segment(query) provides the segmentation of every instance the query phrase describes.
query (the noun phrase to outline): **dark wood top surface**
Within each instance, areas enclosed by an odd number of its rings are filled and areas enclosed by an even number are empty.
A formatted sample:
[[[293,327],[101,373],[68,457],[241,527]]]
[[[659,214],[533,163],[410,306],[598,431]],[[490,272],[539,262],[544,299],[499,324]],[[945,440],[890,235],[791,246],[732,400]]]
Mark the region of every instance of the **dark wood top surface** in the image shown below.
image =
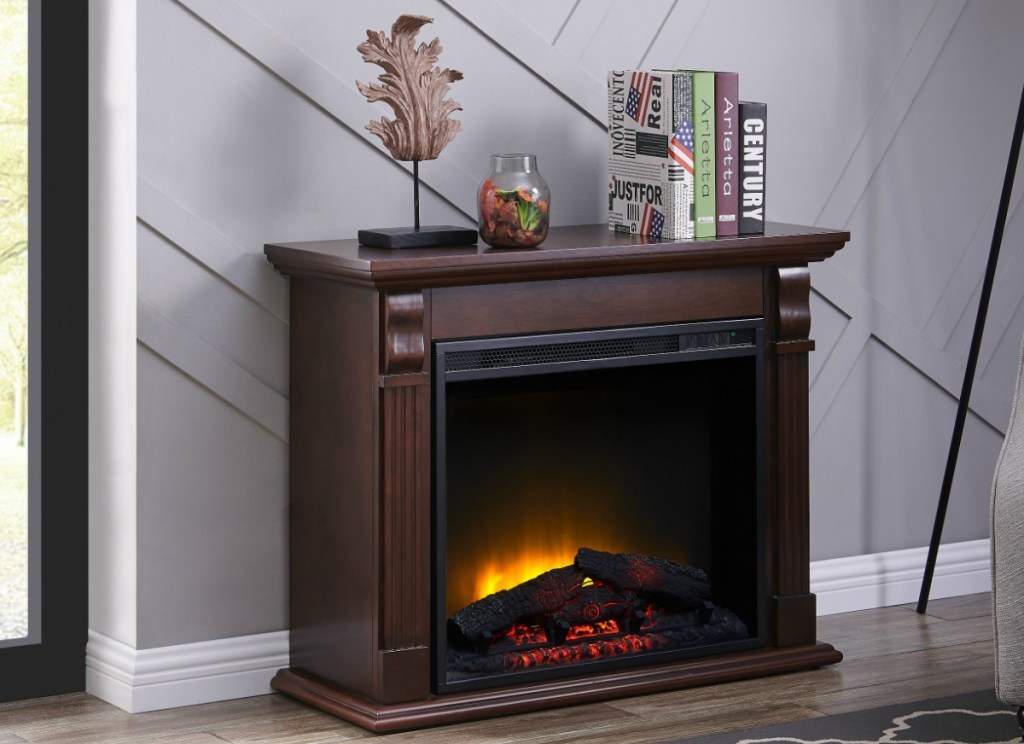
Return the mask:
[[[605,224],[552,227],[545,243],[533,248],[493,248],[480,241],[477,245],[404,249],[375,248],[361,245],[354,239],[265,244],[264,253],[277,270],[289,275],[324,277],[379,288],[395,289],[598,276],[757,265],[800,265],[829,258],[850,239],[849,231],[769,222],[763,234],[681,241],[661,240],[612,232]]]

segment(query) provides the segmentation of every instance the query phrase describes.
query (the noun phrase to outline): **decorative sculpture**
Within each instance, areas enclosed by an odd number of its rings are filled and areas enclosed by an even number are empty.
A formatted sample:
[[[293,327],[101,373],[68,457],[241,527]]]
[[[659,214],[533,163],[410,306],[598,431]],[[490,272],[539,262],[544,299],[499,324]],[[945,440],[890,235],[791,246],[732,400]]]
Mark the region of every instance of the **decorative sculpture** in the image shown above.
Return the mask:
[[[450,114],[463,109],[456,101],[445,100],[450,84],[464,78],[461,72],[435,66],[442,48],[437,37],[428,45],[422,43],[415,49],[414,41],[419,29],[434,19],[416,15],[401,15],[392,26],[392,38],[388,39],[383,32],[367,31],[367,40],[356,47],[365,62],[377,64],[386,71],[378,77],[381,84],[365,84],[357,81],[358,90],[371,102],[383,101],[389,104],[395,113],[395,120],[384,118],[369,123],[365,128],[379,136],[396,160],[415,161],[435,159],[461,128],[461,122],[449,118]]]
[[[368,124],[365,128],[378,136],[396,161],[412,161],[414,184],[414,226],[410,228],[385,228],[359,231],[359,241],[364,244],[393,248],[476,243],[476,230],[450,226],[419,227],[419,161],[435,159],[461,129],[461,122],[450,118],[451,113],[463,109],[457,102],[446,98],[450,84],[463,78],[462,72],[436,66],[442,48],[438,37],[426,44],[415,45],[415,38],[421,27],[434,20],[426,16],[402,14],[392,25],[390,39],[381,31],[367,30],[367,40],[356,46],[365,62],[378,65],[385,70],[378,78],[379,83],[356,82],[359,91],[371,102],[384,101],[394,110],[395,119],[383,117]]]

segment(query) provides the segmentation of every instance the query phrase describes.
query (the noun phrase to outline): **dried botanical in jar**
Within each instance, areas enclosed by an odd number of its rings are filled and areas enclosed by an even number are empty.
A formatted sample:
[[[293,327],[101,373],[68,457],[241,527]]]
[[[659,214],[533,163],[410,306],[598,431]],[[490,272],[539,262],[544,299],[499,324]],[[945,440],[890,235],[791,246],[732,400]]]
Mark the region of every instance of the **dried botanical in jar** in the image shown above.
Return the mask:
[[[480,237],[490,245],[501,247],[528,247],[540,244],[547,236],[549,224],[550,191],[546,183],[537,170],[535,155],[529,154],[492,155],[491,168],[480,189],[478,201]]]

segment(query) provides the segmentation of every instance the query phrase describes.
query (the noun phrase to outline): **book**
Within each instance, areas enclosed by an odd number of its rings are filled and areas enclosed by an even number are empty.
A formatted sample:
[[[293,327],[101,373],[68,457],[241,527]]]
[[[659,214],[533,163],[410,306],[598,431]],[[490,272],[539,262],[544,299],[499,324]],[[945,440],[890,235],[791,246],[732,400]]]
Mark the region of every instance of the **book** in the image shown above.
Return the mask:
[[[714,237],[716,233],[716,181],[715,73],[708,71],[692,71],[694,146],[694,205],[695,217],[694,236],[698,238],[705,237]]]
[[[718,236],[734,236],[738,234],[738,216],[740,172],[738,89],[738,72],[715,72],[716,148],[716,232]]]
[[[741,101],[739,105],[740,112],[741,166],[739,234],[760,233],[764,232],[765,222],[767,113],[766,103]]]
[[[688,72],[665,70],[613,70],[608,73],[609,186],[608,217],[609,229],[660,239],[691,239],[694,234],[693,194],[694,184],[692,102],[692,76]]]

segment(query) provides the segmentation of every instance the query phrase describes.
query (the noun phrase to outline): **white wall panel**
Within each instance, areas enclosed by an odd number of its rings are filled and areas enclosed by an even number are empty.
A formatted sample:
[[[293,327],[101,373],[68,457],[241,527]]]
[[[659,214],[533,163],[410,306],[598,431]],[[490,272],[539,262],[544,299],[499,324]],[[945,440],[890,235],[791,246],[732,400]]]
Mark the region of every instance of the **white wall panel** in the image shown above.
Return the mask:
[[[286,498],[287,448],[285,443],[141,345],[138,357],[139,381],[139,475],[138,648],[143,649],[279,630],[287,626]]]
[[[569,18],[580,4],[580,0],[498,0],[497,4],[503,6],[506,11],[519,17],[542,41],[555,46]]]
[[[812,549],[816,560],[887,551],[892,544],[928,545],[956,408],[956,400],[876,340],[867,342],[815,435],[811,461],[812,514]],[[987,534],[988,487],[973,488],[990,482],[1002,435],[973,416],[968,419],[944,534],[946,542],[966,541]]]
[[[139,268],[138,299],[159,308],[169,317],[253,375],[257,379],[280,395],[286,396],[288,392],[288,328],[287,323],[272,315],[248,297],[191,259],[188,255],[149,230],[140,227],[138,242]]]
[[[642,4],[629,0],[615,0],[604,15],[593,14],[593,20],[600,20],[599,26],[590,33],[586,42],[575,57],[581,66],[599,81],[606,82],[608,69],[623,69],[638,68],[645,64],[649,66],[668,66],[655,58],[644,61],[652,45],[658,37],[660,31],[675,36],[675,30],[670,23],[669,15],[676,4],[675,0],[648,0]],[[569,30],[584,25],[576,19],[590,16],[589,5],[583,2],[569,21],[564,37]]]
[[[289,292],[287,279],[273,269],[262,256],[244,249],[213,228],[147,182],[139,178],[138,191],[138,221],[184,252],[192,259],[244,294],[272,315],[287,324],[289,317]]]
[[[577,2],[561,29],[558,37],[553,46],[569,59],[577,60],[584,55],[615,6],[617,0],[592,0],[588,2]],[[591,76],[596,80],[603,80],[602,76],[591,69]]]
[[[858,250],[841,253],[834,264],[871,292],[880,302],[918,329],[923,329],[976,233],[991,236],[993,219],[982,224],[994,199],[998,201],[1019,93],[1019,75],[1008,74],[1003,85],[993,78],[993,71],[1006,63],[998,49],[1024,37],[1024,15],[1007,7],[986,6],[981,16],[1005,14],[1003,44],[998,44],[1000,35],[985,35],[985,44],[996,46],[990,54],[978,49],[984,43],[970,20],[982,9],[975,10],[967,9],[943,48],[852,217],[850,227],[859,235]],[[1020,44],[1014,69],[1024,69],[1024,47]],[[1002,144],[998,147],[973,147],[981,142]],[[900,250],[892,250],[893,241],[898,239]],[[1017,76],[1018,85],[1005,85]]]
[[[401,12],[433,16],[419,40],[442,39],[441,63],[466,75],[450,89],[464,128],[436,161],[421,164],[423,222],[472,225],[477,188],[495,151],[533,151],[551,188],[554,224],[601,222],[606,218],[605,81],[607,69],[634,65],[737,70],[742,98],[768,101],[770,114],[769,219],[851,229],[852,241],[834,260],[813,267],[811,380],[812,556],[815,560],[921,547],[927,543],[947,450],[1024,67],[1024,5],[1014,0],[912,0],[886,4],[857,0],[646,0],[526,0],[340,3],[335,0],[154,0],[139,6],[139,391],[139,519],[140,640],[152,646],[283,629],[283,511],[286,496],[287,280],[268,267],[261,253],[266,242],[353,237],[358,229],[411,223],[411,176],[407,164],[397,164],[364,125],[391,109],[367,103],[354,87],[380,74],[355,51],[368,29],[387,30]],[[987,492],[1005,420],[1024,320],[1024,226],[1020,187],[1015,195],[949,515],[946,541],[986,538]],[[170,598],[190,605],[193,616],[186,627],[162,620]],[[157,525],[179,530],[203,524],[184,554]],[[238,611],[205,600],[236,580]],[[265,568],[270,578],[260,588],[251,584],[248,565]],[[225,564],[211,576],[186,577],[202,564]]]
[[[829,359],[850,319],[850,317],[812,287],[810,302],[812,322],[811,335],[815,340],[815,349],[809,356],[808,367],[809,383],[813,387],[819,374]]]

